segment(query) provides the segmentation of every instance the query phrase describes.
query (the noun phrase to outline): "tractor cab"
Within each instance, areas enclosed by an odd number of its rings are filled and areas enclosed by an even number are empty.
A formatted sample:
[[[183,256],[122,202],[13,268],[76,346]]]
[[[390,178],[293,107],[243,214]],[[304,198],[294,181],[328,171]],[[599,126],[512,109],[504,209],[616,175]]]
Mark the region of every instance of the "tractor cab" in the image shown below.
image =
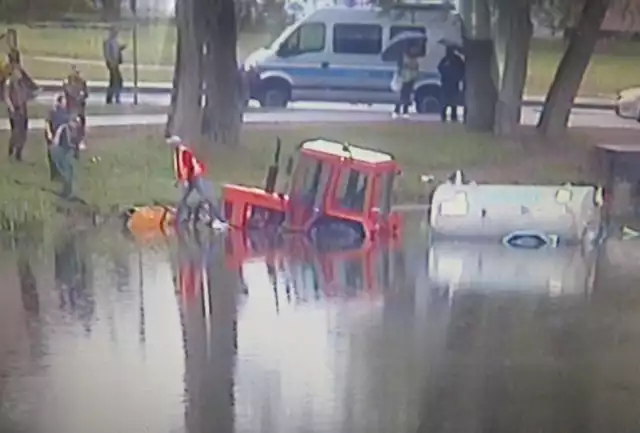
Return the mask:
[[[313,240],[321,243],[330,240],[351,241],[355,240],[370,241],[380,236],[394,238],[399,234],[400,216],[391,209],[393,182],[399,171],[397,163],[390,154],[347,144],[321,139],[301,142],[296,158],[289,159],[286,173],[290,175],[288,191],[284,193],[274,192],[279,164],[279,145],[274,163],[269,169],[265,189],[252,188],[236,185],[225,185],[223,189],[224,212],[231,226],[244,229],[276,227],[286,232],[307,233]]]

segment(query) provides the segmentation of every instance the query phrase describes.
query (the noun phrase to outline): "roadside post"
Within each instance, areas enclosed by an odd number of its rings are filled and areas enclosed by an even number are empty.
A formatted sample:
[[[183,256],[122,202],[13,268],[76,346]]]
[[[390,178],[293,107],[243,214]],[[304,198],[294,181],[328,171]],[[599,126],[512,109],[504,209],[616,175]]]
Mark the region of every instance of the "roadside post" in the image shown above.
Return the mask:
[[[137,4],[137,0],[130,0],[130,6],[133,17],[133,32],[132,36],[133,40],[133,72],[134,90],[133,97],[134,105],[138,105],[139,97],[138,69],[138,37],[137,33],[138,27]]]

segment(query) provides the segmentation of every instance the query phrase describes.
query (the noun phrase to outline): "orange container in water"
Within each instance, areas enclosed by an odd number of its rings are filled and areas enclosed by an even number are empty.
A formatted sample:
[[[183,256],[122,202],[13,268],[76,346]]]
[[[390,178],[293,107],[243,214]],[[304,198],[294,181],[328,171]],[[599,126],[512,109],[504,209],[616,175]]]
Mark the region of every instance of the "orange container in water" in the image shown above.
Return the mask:
[[[126,225],[129,231],[137,238],[145,238],[168,234],[173,231],[175,220],[175,210],[164,206],[147,206],[143,207],[130,209]]]

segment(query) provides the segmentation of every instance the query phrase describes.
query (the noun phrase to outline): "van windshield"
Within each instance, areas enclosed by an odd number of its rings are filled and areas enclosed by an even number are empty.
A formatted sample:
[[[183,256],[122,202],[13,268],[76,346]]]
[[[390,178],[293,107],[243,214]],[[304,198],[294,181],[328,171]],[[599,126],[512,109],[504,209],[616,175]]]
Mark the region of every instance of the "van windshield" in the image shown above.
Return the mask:
[[[299,25],[298,23],[294,23],[283,30],[281,34],[274,39],[271,43],[267,45],[268,50],[276,51],[289,36],[297,29]]]

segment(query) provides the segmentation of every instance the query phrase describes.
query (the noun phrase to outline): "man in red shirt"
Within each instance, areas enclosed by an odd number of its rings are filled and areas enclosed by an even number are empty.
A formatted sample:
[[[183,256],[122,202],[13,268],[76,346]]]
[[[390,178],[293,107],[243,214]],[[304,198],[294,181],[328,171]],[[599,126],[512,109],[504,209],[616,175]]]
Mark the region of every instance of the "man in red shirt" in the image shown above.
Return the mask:
[[[206,168],[204,164],[196,158],[191,149],[184,145],[180,137],[172,136],[166,140],[173,147],[173,155],[174,171],[176,176],[177,184],[183,184],[183,193],[177,209],[177,217],[178,223],[187,222],[189,213],[188,200],[192,192],[196,191],[203,200],[207,200],[211,206],[211,212],[216,219],[213,223],[213,227],[221,229],[226,228],[226,223],[209,192],[209,186],[204,178]]]

